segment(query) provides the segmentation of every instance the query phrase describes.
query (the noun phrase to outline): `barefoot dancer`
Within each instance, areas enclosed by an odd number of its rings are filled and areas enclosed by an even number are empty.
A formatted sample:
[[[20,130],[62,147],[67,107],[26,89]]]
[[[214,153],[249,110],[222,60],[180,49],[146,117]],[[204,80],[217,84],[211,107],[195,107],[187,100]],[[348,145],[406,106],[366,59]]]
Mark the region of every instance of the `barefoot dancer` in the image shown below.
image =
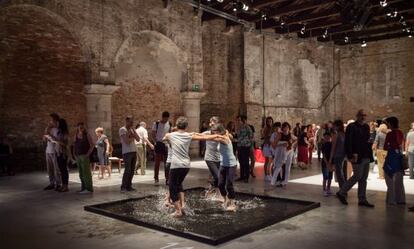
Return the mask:
[[[218,174],[220,166],[220,159],[219,144],[217,141],[209,140],[210,141],[206,141],[206,148],[205,152],[204,159],[213,178],[213,180],[210,187],[207,191],[206,193],[206,197],[207,197],[213,193],[216,189],[218,187],[218,183],[219,179]],[[211,135],[212,133],[211,128],[215,125],[219,123],[220,123],[219,117],[214,116],[210,118],[210,125],[209,123],[210,128],[209,130],[202,133],[202,135]]]
[[[213,140],[220,143],[219,147],[221,158],[221,163],[219,171],[219,180],[218,185],[220,192],[224,199],[224,205],[225,210],[230,211],[236,211],[236,206],[234,201],[235,195],[234,191],[233,184],[237,162],[235,157],[233,153],[233,148],[230,136],[222,124],[217,124],[212,127],[212,133],[221,135]]]
[[[189,171],[190,167],[190,162],[189,151],[190,145],[192,140],[202,140],[213,139],[219,136],[215,135],[205,135],[201,136],[198,134],[193,134],[186,131],[188,124],[187,118],[183,117],[179,117],[176,122],[176,124],[178,131],[166,134],[163,140],[165,140],[169,142],[171,146],[171,165],[169,177],[169,194],[174,206],[175,210],[173,214],[174,217],[181,217],[183,214],[182,210],[185,205],[184,196],[184,192],[182,184],[185,178]]]

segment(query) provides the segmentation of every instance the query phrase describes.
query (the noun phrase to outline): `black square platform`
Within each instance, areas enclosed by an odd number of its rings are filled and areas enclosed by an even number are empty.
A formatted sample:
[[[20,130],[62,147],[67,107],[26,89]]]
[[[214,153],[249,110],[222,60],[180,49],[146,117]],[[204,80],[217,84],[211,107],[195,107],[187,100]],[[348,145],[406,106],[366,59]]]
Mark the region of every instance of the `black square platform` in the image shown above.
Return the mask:
[[[168,211],[163,205],[163,195],[154,195],[111,202],[88,206],[85,206],[85,210],[142,226],[212,245],[217,245],[253,232],[311,210],[320,207],[319,203],[266,196],[261,196],[244,193],[236,193],[236,197],[238,209],[237,212],[227,212],[223,210],[220,203],[206,199],[203,197],[204,188],[193,188],[185,191],[187,209],[187,215],[181,218],[174,218],[170,216]]]

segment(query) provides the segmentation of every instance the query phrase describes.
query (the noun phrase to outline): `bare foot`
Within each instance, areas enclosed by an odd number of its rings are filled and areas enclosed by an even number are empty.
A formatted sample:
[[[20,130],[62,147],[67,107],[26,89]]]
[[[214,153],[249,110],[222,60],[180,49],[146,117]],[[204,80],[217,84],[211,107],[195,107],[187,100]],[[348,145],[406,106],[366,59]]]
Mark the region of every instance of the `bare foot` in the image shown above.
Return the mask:
[[[235,204],[232,204],[226,207],[226,211],[233,212],[235,212],[237,208]]]
[[[179,218],[183,217],[183,213],[178,211],[175,212],[170,215],[175,218]]]

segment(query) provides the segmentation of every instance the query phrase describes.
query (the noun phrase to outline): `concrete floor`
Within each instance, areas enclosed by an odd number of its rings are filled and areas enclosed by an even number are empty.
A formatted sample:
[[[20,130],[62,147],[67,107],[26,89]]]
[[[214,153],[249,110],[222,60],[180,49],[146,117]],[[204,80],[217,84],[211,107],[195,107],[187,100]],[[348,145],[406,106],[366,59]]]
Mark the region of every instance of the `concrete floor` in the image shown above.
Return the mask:
[[[93,196],[81,196],[75,193],[80,187],[79,183],[70,182],[70,193],[60,193],[41,190],[48,183],[44,172],[18,174],[13,177],[0,177],[0,249],[73,248],[79,249],[88,248],[148,248],[167,249],[214,248],[211,246],[148,229],[84,211],[82,206],[139,196],[157,192],[164,186],[154,186],[152,181],[141,181],[134,184],[138,191],[132,194],[121,194],[118,186],[96,187]],[[342,206],[335,197],[322,197],[321,186],[298,183],[290,183],[287,189],[277,189],[264,183],[262,176],[263,168],[259,165],[256,170],[258,177],[248,184],[236,183],[236,190],[240,191],[321,202],[322,207],[218,246],[216,248],[275,248],[282,249],[315,248],[319,249],[328,248],[342,249],[371,248],[397,249],[412,248],[414,241],[414,213],[409,213],[404,205],[387,207],[384,202],[386,193],[378,191],[368,191],[368,199],[376,205],[375,209],[360,208],[357,204],[356,190],[349,192],[349,206]],[[185,181],[185,187],[205,186],[208,173],[207,169],[202,167],[194,167]],[[320,174],[319,167],[314,165],[311,170],[304,171],[297,169],[292,169],[292,178],[300,178]],[[414,206],[414,195],[407,195],[407,203]],[[201,166],[202,162],[195,165]]]

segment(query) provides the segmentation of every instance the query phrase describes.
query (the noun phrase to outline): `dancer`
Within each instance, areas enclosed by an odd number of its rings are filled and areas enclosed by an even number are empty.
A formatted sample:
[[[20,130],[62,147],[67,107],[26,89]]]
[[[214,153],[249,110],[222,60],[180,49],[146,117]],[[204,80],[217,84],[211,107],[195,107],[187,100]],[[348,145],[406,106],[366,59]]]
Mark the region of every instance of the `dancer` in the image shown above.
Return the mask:
[[[134,174],[137,157],[135,141],[140,141],[140,138],[136,132],[133,126],[133,116],[127,116],[125,120],[125,125],[119,129],[119,134],[122,146],[122,154],[125,167],[124,172],[122,179],[121,192],[130,191],[136,191],[132,186],[132,181]]]
[[[176,122],[177,131],[170,133],[168,133],[164,136],[163,141],[168,141],[171,146],[171,162],[169,178],[169,195],[174,205],[175,211],[172,215],[177,218],[183,216],[183,208],[185,205],[185,199],[184,192],[182,184],[185,178],[189,171],[190,167],[190,162],[189,151],[190,145],[192,140],[202,140],[213,139],[219,136],[215,135],[200,135],[196,133],[189,133],[186,131],[188,124],[187,118],[183,117],[179,117]]]
[[[321,167],[323,178],[323,193],[325,197],[327,197],[332,194],[331,189],[331,184],[333,176],[333,168],[332,164],[329,163],[329,157],[330,159],[332,149],[331,134],[327,129],[323,136],[323,142],[321,146],[322,158]]]
[[[237,163],[236,158],[233,153],[232,143],[229,134],[225,128],[222,124],[217,124],[212,127],[213,134],[217,134],[221,136],[214,138],[209,138],[220,143],[219,150],[220,148],[221,162],[219,173],[219,181],[218,185],[221,194],[224,199],[224,203],[223,206],[226,211],[236,211],[234,187],[233,186],[234,179],[236,167]]]
[[[274,122],[272,117],[267,117],[266,119],[264,128],[261,130],[261,134],[263,141],[263,154],[265,158],[264,169],[264,180],[266,181],[270,181],[271,177],[270,171],[271,171],[269,166],[271,165],[272,157],[272,152],[270,140],[273,130],[272,132],[272,127]]]
[[[284,165],[284,176],[281,181],[281,185],[285,190],[288,183],[290,177],[290,173],[293,161],[294,153],[294,147],[295,147],[297,143],[297,139],[291,132],[291,127],[289,123],[285,122],[282,126],[283,127],[284,126],[286,128],[282,129],[283,134],[281,134],[287,138],[290,134],[290,136],[286,150],[286,155]]]
[[[205,149],[204,159],[213,178],[213,180],[210,187],[207,191],[206,193],[206,197],[207,197],[214,193],[217,187],[218,187],[218,183],[219,179],[218,174],[220,166],[220,158],[219,145],[217,141],[212,140],[208,140],[204,142],[206,146]],[[215,116],[214,116],[210,118],[210,124],[209,122],[210,129],[202,133],[204,135],[212,135],[211,128],[214,126],[220,123],[220,121],[219,117]]]

